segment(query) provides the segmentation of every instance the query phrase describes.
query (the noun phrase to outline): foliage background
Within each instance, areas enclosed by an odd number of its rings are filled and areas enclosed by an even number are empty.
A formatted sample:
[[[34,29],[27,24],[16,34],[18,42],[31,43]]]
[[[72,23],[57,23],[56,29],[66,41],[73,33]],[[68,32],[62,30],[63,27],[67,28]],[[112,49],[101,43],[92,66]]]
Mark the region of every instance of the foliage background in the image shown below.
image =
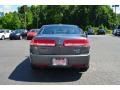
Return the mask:
[[[64,24],[74,24],[79,26],[84,30],[86,30],[86,26],[87,27],[90,25],[95,28],[95,31],[99,26],[103,25],[103,26],[108,29],[112,29],[114,28],[116,23],[115,18],[115,14],[111,8],[107,5],[34,5],[30,6],[24,5],[18,8],[18,12],[13,12],[7,13],[2,17],[0,17],[0,28],[8,29],[12,29],[27,28],[28,30],[32,28],[40,28],[42,25],[47,24],[61,23]],[[117,18],[117,24],[119,24],[120,22],[120,16],[118,13]]]

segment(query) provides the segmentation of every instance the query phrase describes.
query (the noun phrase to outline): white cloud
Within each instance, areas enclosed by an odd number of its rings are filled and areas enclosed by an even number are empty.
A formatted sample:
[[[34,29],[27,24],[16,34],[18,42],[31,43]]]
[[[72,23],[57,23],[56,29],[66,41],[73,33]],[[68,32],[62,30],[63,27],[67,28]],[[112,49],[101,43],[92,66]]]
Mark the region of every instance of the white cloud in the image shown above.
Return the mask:
[[[5,13],[7,13],[11,11],[12,11],[12,6],[5,5],[4,7],[3,5],[3,9]]]
[[[0,5],[0,10],[1,12],[5,12],[5,13],[17,11],[17,6],[13,5]]]
[[[5,5],[2,7],[6,8],[10,8],[12,6],[8,5]]]

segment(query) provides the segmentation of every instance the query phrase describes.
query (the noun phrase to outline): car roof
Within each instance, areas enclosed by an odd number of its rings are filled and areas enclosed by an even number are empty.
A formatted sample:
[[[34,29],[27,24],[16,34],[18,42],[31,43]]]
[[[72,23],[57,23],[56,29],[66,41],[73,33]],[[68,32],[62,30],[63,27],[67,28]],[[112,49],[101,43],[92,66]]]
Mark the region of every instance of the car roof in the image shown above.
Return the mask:
[[[15,29],[15,31],[25,31],[27,29]]]
[[[79,27],[77,25],[67,24],[49,24],[47,25],[42,25],[45,26],[72,26]]]

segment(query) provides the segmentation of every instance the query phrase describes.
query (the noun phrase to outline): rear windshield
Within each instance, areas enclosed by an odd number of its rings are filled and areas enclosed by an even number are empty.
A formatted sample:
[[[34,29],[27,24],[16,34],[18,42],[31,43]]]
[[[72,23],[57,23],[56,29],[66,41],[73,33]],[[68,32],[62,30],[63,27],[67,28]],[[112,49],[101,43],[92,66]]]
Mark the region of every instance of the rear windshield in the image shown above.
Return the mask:
[[[21,33],[23,31],[19,30],[16,30],[12,33]]]
[[[79,34],[83,32],[80,30],[81,29],[76,26],[44,26],[39,34]]]

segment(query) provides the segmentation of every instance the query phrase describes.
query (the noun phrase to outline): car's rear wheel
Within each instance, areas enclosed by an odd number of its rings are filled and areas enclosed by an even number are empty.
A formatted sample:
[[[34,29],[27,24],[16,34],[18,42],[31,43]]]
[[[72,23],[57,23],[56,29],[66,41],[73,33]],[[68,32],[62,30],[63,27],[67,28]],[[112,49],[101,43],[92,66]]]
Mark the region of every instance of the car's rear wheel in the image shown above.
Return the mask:
[[[14,39],[10,38],[8,39],[12,40]]]
[[[34,71],[35,70],[39,68],[37,67],[31,63],[31,67]]]
[[[27,39],[28,40],[29,40],[28,36]]]
[[[1,38],[1,40],[4,40],[5,38],[4,34]]]
[[[89,67],[87,67],[83,68],[77,69],[77,71],[82,72],[86,72],[87,71]]]

